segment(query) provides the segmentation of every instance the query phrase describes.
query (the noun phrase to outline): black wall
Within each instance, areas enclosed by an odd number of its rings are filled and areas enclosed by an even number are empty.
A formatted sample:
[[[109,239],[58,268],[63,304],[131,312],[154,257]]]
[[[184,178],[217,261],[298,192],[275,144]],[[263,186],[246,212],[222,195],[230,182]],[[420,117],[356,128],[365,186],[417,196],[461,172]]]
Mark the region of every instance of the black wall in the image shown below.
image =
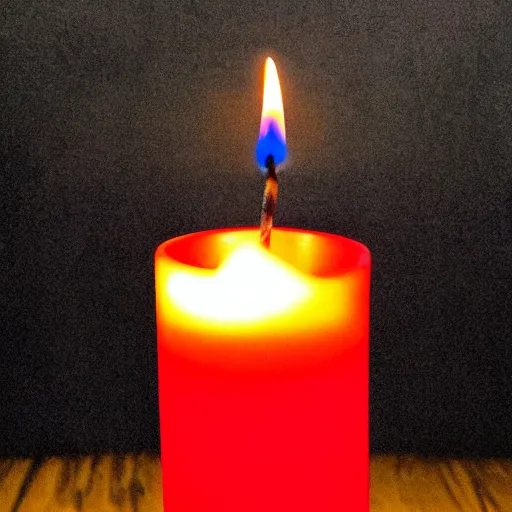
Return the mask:
[[[159,243],[178,234],[215,227],[257,224],[263,184],[252,157],[260,116],[264,56],[274,55],[281,75],[291,159],[282,177],[276,224],[329,231],[353,237],[369,245],[373,255],[371,386],[371,435],[373,451],[419,451],[430,453],[512,455],[511,240],[512,86],[512,7],[508,0],[333,1],[283,0],[194,1],[124,0],[75,2],[19,0],[2,5],[0,76],[1,119],[0,232],[0,454],[110,450],[158,449],[156,349],[154,320],[153,253]]]

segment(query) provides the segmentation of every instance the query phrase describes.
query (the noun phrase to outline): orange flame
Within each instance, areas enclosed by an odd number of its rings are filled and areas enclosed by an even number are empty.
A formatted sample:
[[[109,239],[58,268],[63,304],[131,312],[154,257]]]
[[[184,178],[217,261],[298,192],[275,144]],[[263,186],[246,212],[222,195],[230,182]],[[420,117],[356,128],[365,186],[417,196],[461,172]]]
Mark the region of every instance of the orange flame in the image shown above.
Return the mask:
[[[276,66],[272,58],[268,57],[266,61],[264,84],[264,92],[260,131],[260,135],[264,135],[268,129],[269,120],[275,120],[278,126],[283,139],[286,140],[285,129],[284,113],[281,89]]]
[[[264,83],[264,93],[259,138],[256,150],[256,157],[259,165],[264,167],[266,159],[269,155],[273,155],[276,165],[282,162],[286,157],[286,138],[283,103],[280,84],[276,66],[272,58],[268,57],[266,61]]]

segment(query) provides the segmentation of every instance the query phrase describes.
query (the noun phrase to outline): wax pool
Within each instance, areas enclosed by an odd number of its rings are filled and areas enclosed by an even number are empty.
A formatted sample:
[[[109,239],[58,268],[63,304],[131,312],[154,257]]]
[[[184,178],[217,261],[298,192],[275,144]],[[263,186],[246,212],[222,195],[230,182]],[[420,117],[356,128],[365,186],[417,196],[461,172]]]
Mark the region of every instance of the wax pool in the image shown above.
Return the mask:
[[[291,229],[273,229],[270,253],[257,245],[259,232],[255,227],[195,233],[167,241],[158,247],[155,257],[160,418],[164,505],[168,512],[314,512],[365,512],[369,510],[368,398],[370,253],[364,245],[336,235]]]

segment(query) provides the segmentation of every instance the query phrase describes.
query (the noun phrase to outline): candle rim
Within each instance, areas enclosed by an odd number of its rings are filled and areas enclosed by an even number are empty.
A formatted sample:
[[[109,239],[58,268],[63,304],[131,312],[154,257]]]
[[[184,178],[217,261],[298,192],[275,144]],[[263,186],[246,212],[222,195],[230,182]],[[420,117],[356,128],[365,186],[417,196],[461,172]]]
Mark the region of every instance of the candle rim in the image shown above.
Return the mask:
[[[299,228],[279,226],[273,229],[273,237],[274,241],[282,235],[293,234],[299,236],[298,240],[307,245],[308,240],[316,240],[316,244],[323,244],[324,251],[328,247],[330,253],[337,256],[335,264],[330,260],[327,265],[323,262],[325,268],[318,271],[307,271],[304,264],[294,265],[290,258],[284,257],[278,251],[272,252],[275,256],[279,257],[286,263],[291,264],[310,277],[315,277],[319,279],[336,277],[366,268],[371,265],[371,255],[369,249],[362,243],[356,240],[336,234],[313,230],[307,230]],[[242,226],[198,231],[177,236],[161,243],[157,248],[154,259],[169,259],[177,262],[185,267],[202,270],[206,272],[216,270],[222,262],[222,258],[217,258],[214,251],[205,257],[208,263],[197,264],[197,244],[209,242],[214,246],[217,242],[217,247],[221,247],[223,243],[227,245],[221,236],[231,234],[240,236],[241,233],[254,234],[256,241],[259,234],[259,228],[254,226]],[[335,254],[335,248],[339,250],[348,248],[348,261],[344,261],[344,255]],[[239,240],[241,246],[244,240]],[[236,242],[233,248],[239,246]],[[308,262],[314,266],[315,262]],[[329,264],[333,265],[329,271]],[[307,253],[307,248],[303,250]]]

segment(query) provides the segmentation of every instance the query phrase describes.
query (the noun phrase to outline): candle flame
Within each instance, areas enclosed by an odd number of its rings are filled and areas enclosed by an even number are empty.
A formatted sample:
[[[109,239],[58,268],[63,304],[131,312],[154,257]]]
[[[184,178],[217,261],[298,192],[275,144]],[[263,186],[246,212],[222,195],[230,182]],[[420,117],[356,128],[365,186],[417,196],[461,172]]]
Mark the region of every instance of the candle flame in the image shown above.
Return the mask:
[[[180,307],[184,311],[201,318],[223,323],[247,322],[278,315],[304,301],[308,295],[308,287],[296,270],[268,252],[255,245],[248,244],[235,249],[221,266],[208,277],[187,272],[176,272],[169,277],[167,284],[167,292]]]
[[[267,158],[271,154],[274,158],[275,165],[282,163],[286,158],[286,143],[285,128],[283,104],[279,79],[275,63],[272,58],[268,57],[266,61],[265,71],[263,104],[260,127],[260,132],[256,150],[256,157],[258,165],[263,168],[265,167]]]

